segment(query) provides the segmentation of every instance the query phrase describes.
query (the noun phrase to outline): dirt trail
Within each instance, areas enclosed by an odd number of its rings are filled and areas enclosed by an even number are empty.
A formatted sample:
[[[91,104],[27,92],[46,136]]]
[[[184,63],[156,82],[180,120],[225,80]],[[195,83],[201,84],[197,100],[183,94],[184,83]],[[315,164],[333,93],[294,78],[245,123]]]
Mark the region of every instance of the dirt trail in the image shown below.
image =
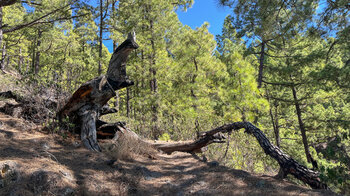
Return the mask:
[[[160,153],[155,156],[138,156],[131,160],[120,160],[113,162],[104,153],[93,153],[79,146],[73,141],[54,134],[47,134],[39,132],[37,127],[23,120],[0,113],[0,168],[0,195],[120,195],[241,195],[335,195],[328,191],[319,191],[301,187],[285,181],[278,181],[271,177],[254,175],[244,171],[231,169],[220,165],[216,162],[204,163],[194,156],[184,153],[174,153],[170,155],[165,155]],[[8,165],[8,169],[3,165]]]

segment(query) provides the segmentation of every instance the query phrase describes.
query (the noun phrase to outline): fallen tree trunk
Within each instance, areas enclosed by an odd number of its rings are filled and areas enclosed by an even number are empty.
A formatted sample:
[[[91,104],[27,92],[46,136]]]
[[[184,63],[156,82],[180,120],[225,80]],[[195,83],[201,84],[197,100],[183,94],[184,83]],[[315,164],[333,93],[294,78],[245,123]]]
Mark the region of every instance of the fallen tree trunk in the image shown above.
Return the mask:
[[[225,136],[220,132],[214,134],[205,136],[206,137],[200,137],[196,140],[191,142],[174,143],[170,144],[154,144],[153,146],[158,149],[164,152],[165,153],[170,154],[173,152],[177,151],[191,153],[200,153],[205,151],[206,149],[205,147],[213,143],[224,143]]]
[[[222,133],[231,133],[232,131],[237,130],[244,128],[246,133],[254,135],[258,141],[260,145],[264,150],[264,152],[276,160],[279,164],[284,173],[285,176],[290,174],[307,184],[314,189],[328,189],[326,184],[321,182],[319,177],[319,173],[315,171],[311,170],[300,164],[284,152],[279,148],[270,143],[268,139],[262,131],[250,123],[248,122],[235,122],[235,123],[224,125],[206,132],[200,133],[198,139],[194,141],[190,142],[183,142],[168,144],[149,144],[157,149],[169,154],[176,151],[191,153],[198,153],[203,152],[203,148],[210,144],[215,143],[223,143],[225,138]],[[142,141],[135,133],[125,127],[125,124],[120,124],[116,123],[114,124],[105,124],[101,126],[98,130],[102,133],[115,133],[114,139],[119,138],[118,134],[122,134],[127,135],[133,137]]]
[[[152,144],[144,141],[135,133],[126,127],[125,123],[120,122],[107,124],[109,123],[98,120],[96,121],[96,114],[88,109],[84,109],[85,113],[81,115],[84,122],[94,124],[92,125],[86,125],[81,129],[91,129],[91,126],[97,126],[97,136],[102,139],[111,139],[118,140],[121,134],[128,137],[131,137],[142,142],[147,143],[157,149],[169,154],[176,151],[191,153],[202,153],[207,145],[214,143],[223,143],[225,138],[223,134],[244,128],[246,133],[254,135],[263,149],[265,153],[275,159],[279,164],[284,173],[284,177],[289,174],[290,174],[307,184],[314,189],[327,189],[327,184],[320,182],[319,173],[308,168],[300,164],[276,146],[273,145],[261,130],[256,127],[249,122],[236,122],[231,124],[227,124],[209,131],[200,133],[197,140],[190,142],[181,142],[169,144]],[[84,141],[84,145],[92,146],[95,150],[100,147],[94,146],[94,142],[89,140],[96,140],[96,135],[89,135],[84,137],[89,139]],[[85,131],[81,134],[90,133],[89,131]]]
[[[209,131],[201,133],[198,139],[192,142],[169,144],[155,144],[154,146],[158,149],[163,151],[167,153],[171,153],[175,151],[179,151],[192,153],[201,152],[202,148],[212,143],[223,142],[224,137],[218,134],[230,132],[234,130],[238,130],[244,128],[246,131],[246,133],[254,135],[258,141],[260,145],[264,150],[264,152],[273,158],[278,162],[284,173],[284,175],[290,174],[307,184],[311,187],[315,189],[327,189],[327,185],[321,182],[319,177],[319,173],[315,171],[311,170],[300,164],[284,152],[279,148],[271,143],[262,131],[250,123],[248,122],[237,122],[230,124],[224,125]]]
[[[139,47],[135,40],[135,34],[130,33],[125,41],[115,50],[109,63],[109,66],[106,75],[98,77],[89,81],[84,84],[77,90],[76,90],[72,96],[64,106],[57,114],[58,119],[61,121],[63,118],[68,116],[72,121],[80,127],[80,132],[82,143],[89,149],[95,151],[101,151],[99,144],[98,146],[96,131],[96,121],[97,121],[101,111],[104,112],[103,107],[110,99],[116,95],[114,91],[133,85],[133,81],[129,80],[126,74],[126,63],[128,56],[132,50],[136,49]],[[112,112],[111,110],[106,113]]]

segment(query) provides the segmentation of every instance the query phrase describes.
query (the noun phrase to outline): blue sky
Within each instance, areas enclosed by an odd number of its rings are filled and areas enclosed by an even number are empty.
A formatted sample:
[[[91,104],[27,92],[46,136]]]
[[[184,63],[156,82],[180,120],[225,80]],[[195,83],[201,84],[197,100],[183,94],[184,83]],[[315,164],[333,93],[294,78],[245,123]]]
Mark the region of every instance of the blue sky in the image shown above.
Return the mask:
[[[187,25],[194,29],[201,26],[205,21],[209,22],[210,26],[209,29],[210,33],[214,34],[215,35],[220,34],[225,17],[230,14],[230,8],[224,7],[219,6],[217,2],[219,1],[217,0],[195,0],[195,1],[192,7],[185,12],[178,11],[177,13],[180,20],[184,25]]]
[[[193,6],[186,11],[188,12],[177,11],[178,16],[180,21],[185,25],[187,25],[194,29],[201,26],[205,22],[209,22],[210,26],[208,31],[214,35],[220,34],[225,17],[231,13],[229,8],[220,7],[217,0],[195,0]],[[112,41],[108,40],[104,40],[104,44],[108,49],[111,53],[113,48]]]

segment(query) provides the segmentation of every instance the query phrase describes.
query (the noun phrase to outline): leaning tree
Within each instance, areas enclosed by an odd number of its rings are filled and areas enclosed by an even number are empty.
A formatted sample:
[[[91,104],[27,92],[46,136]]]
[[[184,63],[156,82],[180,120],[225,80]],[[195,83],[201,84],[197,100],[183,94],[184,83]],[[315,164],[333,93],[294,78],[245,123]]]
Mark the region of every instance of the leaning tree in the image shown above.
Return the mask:
[[[111,113],[116,111],[105,106],[110,99],[116,95],[114,91],[133,85],[133,81],[129,80],[126,74],[126,61],[131,51],[139,47],[135,40],[135,33],[129,33],[128,38],[113,52],[106,75],[97,77],[85,83],[77,89],[64,106],[57,114],[59,119],[67,117],[79,128],[82,142],[84,146],[93,151],[101,151],[97,141],[98,138],[107,138],[122,139],[120,135],[124,134],[126,136],[135,138],[141,142],[145,142],[136,134],[125,126],[125,123],[118,122],[116,123],[107,123],[98,119],[103,114]],[[206,146],[213,143],[220,143],[225,141],[224,133],[230,133],[236,130],[245,129],[247,134],[251,134],[256,138],[266,154],[275,159],[279,164],[283,171],[284,177],[288,174],[292,175],[315,189],[327,189],[327,185],[321,182],[319,177],[319,173],[308,168],[300,164],[276,146],[272,144],[261,130],[248,122],[235,122],[235,123],[224,125],[206,132],[200,133],[197,139],[192,141],[168,144],[149,144],[157,149],[169,154],[175,151],[194,153],[198,153],[203,152]]]

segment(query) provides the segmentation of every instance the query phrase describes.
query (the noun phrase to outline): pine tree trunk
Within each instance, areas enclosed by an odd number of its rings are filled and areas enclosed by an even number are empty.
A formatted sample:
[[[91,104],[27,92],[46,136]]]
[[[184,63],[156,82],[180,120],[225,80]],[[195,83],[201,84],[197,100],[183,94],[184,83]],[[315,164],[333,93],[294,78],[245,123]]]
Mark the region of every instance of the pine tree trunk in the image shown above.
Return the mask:
[[[274,115],[271,107],[270,110],[270,115],[273,126],[275,138],[275,140],[277,147],[280,147],[280,143],[281,141],[279,133],[279,125],[278,116],[277,111],[278,113],[278,106],[276,102],[275,103],[273,108],[275,109],[275,113]]]
[[[22,74],[22,70],[23,60],[22,54],[22,50],[20,47],[19,52],[18,66],[18,70],[20,74]]]
[[[280,139],[279,131],[278,114],[277,115],[278,106],[276,102],[275,102],[274,106],[275,110],[275,116],[273,113],[271,107],[270,110],[269,109],[271,119],[273,126],[275,138],[276,145],[279,149],[281,147],[280,144],[281,140]],[[275,176],[279,179],[283,179],[287,176],[286,175],[284,172],[282,167],[280,167],[279,170],[278,174]]]
[[[102,41],[103,37],[102,39],[103,31],[103,12],[102,14],[103,8],[102,9],[103,4],[103,0],[100,0],[100,17],[99,34],[99,52],[98,69],[98,75],[100,76],[102,72],[102,61],[101,63],[102,55]]]
[[[5,67],[8,67],[10,64],[10,56],[8,54],[6,60],[7,58],[7,60],[5,64]]]
[[[153,20],[149,20],[150,28],[151,38],[150,42],[152,50],[150,57],[150,73],[151,83],[150,81],[151,91],[154,99],[151,105],[152,117],[152,134],[154,138],[155,139],[156,139],[160,136],[158,124],[158,97],[157,93],[158,89],[157,82],[157,73],[155,65],[156,65],[156,51],[154,39],[155,41],[155,39],[153,31]]]
[[[0,7],[0,48],[2,48],[2,57],[0,63],[0,69],[3,70],[4,70],[5,66],[4,68],[4,56],[5,44],[3,45],[2,46],[3,42],[3,14],[2,7]]]
[[[31,66],[31,73],[35,73],[35,57],[36,51],[35,53],[36,49],[36,46],[37,38],[36,36],[32,44],[32,52],[31,59],[32,57]]]
[[[196,82],[196,79],[199,68],[198,64],[195,57],[194,59],[193,57],[194,68],[195,66],[195,71],[194,71],[191,83],[192,83],[191,92],[192,97],[194,98],[195,102],[192,107],[193,107],[196,115],[195,122],[195,130],[198,135],[200,131],[200,126],[198,117],[197,100],[198,99],[195,93],[193,88]]]
[[[126,90],[126,103],[127,117],[130,118],[130,90],[128,87]]]
[[[29,69],[30,65],[30,61],[28,56],[27,58],[26,69],[25,74],[28,74]]]
[[[41,45],[41,40],[42,32],[39,28],[38,32],[37,41],[36,47],[36,51],[34,65],[34,72],[36,76],[39,72],[40,68],[40,52],[39,48]]]
[[[308,143],[306,134],[306,130],[302,119],[302,115],[299,102],[297,97],[296,90],[294,86],[291,87],[292,89],[294,101],[295,106],[298,119],[299,127],[301,132],[303,145],[304,147],[305,152],[307,159],[308,162],[312,164],[314,168],[318,168],[316,161],[313,159],[310,153]]]
[[[261,49],[260,53],[259,66],[258,81],[258,88],[261,88],[262,85],[263,75],[264,62],[265,58],[265,41],[263,40],[261,44]]]
[[[116,93],[115,99],[114,106],[117,111],[119,111],[120,107],[120,103],[119,90],[116,90],[115,94]],[[113,17],[115,14],[115,1],[113,1],[112,8]],[[117,47],[117,44],[115,40],[113,40],[113,51],[115,51]]]
[[[2,52],[1,66],[1,70],[4,70],[6,66],[5,63],[6,65],[6,45],[7,44],[3,43]]]

